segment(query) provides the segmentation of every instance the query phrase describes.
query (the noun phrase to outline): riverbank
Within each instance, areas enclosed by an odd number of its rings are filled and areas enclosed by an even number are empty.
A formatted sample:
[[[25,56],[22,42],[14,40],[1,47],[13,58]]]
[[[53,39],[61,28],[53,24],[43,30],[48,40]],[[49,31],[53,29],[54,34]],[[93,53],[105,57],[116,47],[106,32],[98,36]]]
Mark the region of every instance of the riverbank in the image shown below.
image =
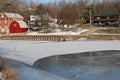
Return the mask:
[[[58,76],[52,74],[39,69],[39,70],[34,68],[34,67],[28,65],[24,63],[10,59],[6,58],[1,58],[5,60],[6,64],[5,63],[6,69],[5,68],[2,72],[5,76],[5,80],[49,80],[47,79],[52,80],[68,80],[63,78],[62,78]]]
[[[2,80],[19,80],[18,73],[17,74],[17,69],[14,69],[14,67],[15,66],[11,65],[15,63],[12,63],[10,59],[8,59],[0,57],[0,73],[1,71],[0,78]],[[11,67],[10,68],[10,66],[11,66]]]

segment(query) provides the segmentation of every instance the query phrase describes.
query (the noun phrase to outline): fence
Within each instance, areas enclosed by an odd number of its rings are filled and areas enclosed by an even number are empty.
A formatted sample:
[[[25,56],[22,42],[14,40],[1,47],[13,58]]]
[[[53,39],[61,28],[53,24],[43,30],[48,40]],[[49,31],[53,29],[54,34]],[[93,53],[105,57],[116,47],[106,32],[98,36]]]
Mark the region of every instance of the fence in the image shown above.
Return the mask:
[[[61,35],[63,36],[59,35],[4,35],[0,37],[0,40],[30,40],[43,41],[69,41],[76,40],[80,37],[78,36],[65,36]]]

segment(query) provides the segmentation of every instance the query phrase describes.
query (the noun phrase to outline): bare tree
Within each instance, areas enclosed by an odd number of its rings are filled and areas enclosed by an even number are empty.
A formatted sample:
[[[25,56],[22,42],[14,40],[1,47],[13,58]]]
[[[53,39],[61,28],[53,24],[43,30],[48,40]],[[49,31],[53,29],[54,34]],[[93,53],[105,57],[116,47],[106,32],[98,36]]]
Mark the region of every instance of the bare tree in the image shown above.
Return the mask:
[[[5,0],[1,2],[0,1],[1,6],[0,7],[1,12],[16,12],[14,11],[19,12],[18,9],[19,11],[19,7],[21,3],[20,0]]]
[[[75,23],[75,21],[78,17],[76,10],[75,11],[75,6],[71,3],[70,2],[66,4],[61,4],[65,6],[61,8],[59,14],[59,19],[63,21],[62,23],[65,24],[71,24]]]
[[[110,0],[103,0],[103,10],[113,10],[114,9],[113,5],[112,5]]]
[[[57,18],[57,10],[58,12],[57,7],[58,9],[57,4],[55,1],[55,3],[51,3],[47,4],[47,11],[49,15],[53,18]]]
[[[79,17],[80,18],[82,18],[85,11],[86,6],[87,8],[88,0],[77,0],[76,5],[75,3],[76,7],[76,10]]]

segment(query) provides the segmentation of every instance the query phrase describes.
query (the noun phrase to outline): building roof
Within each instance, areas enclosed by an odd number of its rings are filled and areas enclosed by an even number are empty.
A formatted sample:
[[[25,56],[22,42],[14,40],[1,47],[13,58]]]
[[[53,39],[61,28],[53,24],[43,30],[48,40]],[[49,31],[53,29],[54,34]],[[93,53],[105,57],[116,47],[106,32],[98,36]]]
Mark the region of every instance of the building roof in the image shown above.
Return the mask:
[[[119,15],[119,12],[114,10],[115,11],[111,10],[105,10],[107,11],[103,11],[99,13],[94,15],[95,16],[108,16]]]
[[[24,17],[17,13],[9,13],[5,12],[4,14],[6,17],[13,18],[24,18]]]
[[[95,21],[115,21],[119,19],[108,19],[110,20],[106,19],[100,19],[98,20],[92,20]]]
[[[19,23],[21,29],[22,28],[29,28],[27,24],[23,21],[17,21],[15,22]]]

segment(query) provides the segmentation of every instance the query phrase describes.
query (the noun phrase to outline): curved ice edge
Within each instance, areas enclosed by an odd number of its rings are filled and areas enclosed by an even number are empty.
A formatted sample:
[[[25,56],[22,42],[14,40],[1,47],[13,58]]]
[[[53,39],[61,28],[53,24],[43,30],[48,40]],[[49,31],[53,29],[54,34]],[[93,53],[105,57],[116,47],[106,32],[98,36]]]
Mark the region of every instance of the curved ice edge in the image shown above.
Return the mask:
[[[60,42],[44,43],[42,43],[38,41],[0,41],[0,44],[3,44],[1,45],[0,46],[0,56],[16,60],[27,64],[32,66],[36,60],[37,61],[39,59],[51,56],[58,55],[71,54],[78,53],[89,52],[96,51],[113,50],[120,50],[120,41],[76,41]]]

